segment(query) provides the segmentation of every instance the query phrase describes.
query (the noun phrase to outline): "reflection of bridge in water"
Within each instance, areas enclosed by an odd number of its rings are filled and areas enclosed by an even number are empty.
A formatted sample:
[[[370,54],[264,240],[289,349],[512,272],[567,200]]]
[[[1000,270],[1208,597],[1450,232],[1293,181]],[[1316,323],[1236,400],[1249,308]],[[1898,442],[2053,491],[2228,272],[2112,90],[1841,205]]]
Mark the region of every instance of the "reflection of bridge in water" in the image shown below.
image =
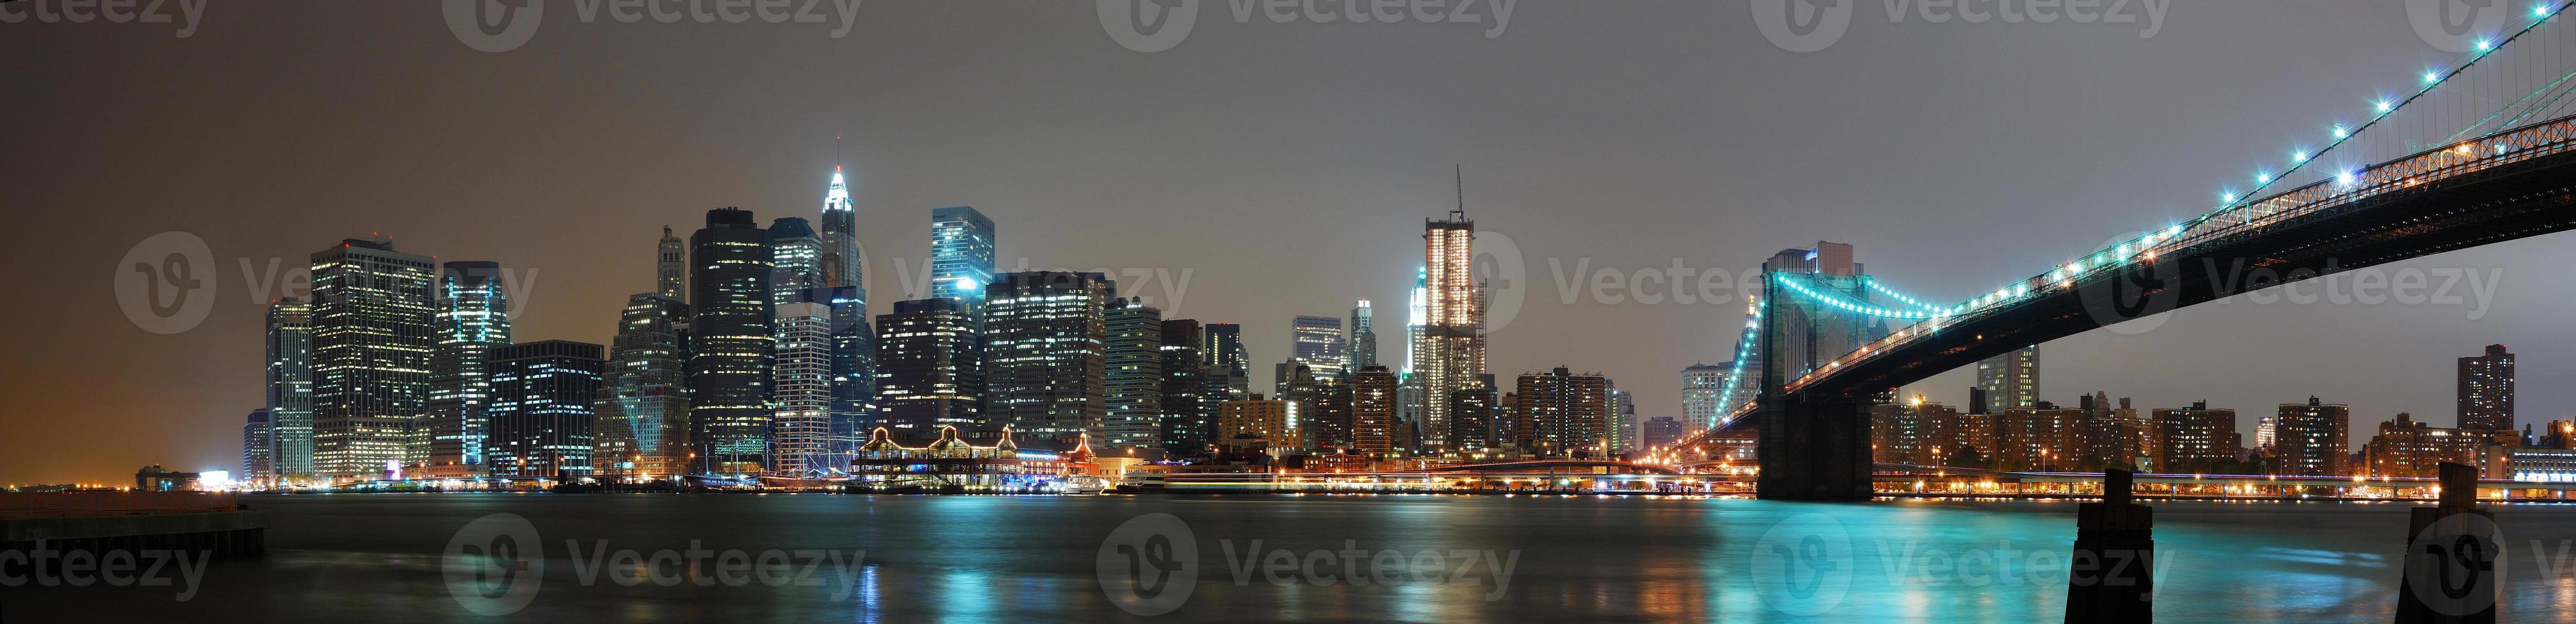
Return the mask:
[[[2294,146],[2285,165],[2257,169],[2248,192],[2227,191],[2217,208],[2194,219],[2161,223],[1951,305],[1906,297],[1859,273],[1767,267],[1763,293],[1750,310],[1716,422],[1703,422],[1678,455],[1745,458],[1734,443],[1753,441],[1759,493],[1770,498],[1853,500],[1881,494],[1870,446],[1869,411],[1902,385],[2035,344],[2220,299],[2258,289],[2445,252],[2576,229],[2576,88],[2569,42],[2569,28],[2547,28],[2568,3],[2554,2],[2529,15],[2505,36],[2478,42],[2476,52],[2427,75],[2411,95],[2384,98],[2356,121],[2332,121],[2314,149]]]

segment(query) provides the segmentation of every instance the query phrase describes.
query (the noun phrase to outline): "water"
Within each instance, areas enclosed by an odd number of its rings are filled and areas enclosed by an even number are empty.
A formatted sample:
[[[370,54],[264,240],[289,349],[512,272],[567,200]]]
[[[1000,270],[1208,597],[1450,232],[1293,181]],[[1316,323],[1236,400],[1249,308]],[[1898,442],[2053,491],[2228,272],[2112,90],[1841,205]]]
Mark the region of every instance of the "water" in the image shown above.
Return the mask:
[[[213,562],[194,596],[178,602],[181,587],[20,587],[0,590],[0,618],[9,621],[258,621],[444,622],[482,620],[454,596],[440,562],[451,538],[474,520],[496,512],[520,515],[542,536],[542,572],[513,577],[534,591],[518,620],[963,622],[1138,620],[1103,591],[1102,543],[1132,519],[1161,512],[1182,520],[1198,553],[1195,582],[1170,620],[1435,622],[1521,620],[2056,622],[2062,614],[2075,504],[2058,502],[1905,502],[1806,504],[1726,499],[1525,496],[873,497],[838,495],[559,495],[453,494],[261,497],[247,502],[274,515],[268,556]],[[2380,504],[2158,503],[2156,535],[2164,567],[2155,607],[2159,621],[2390,621],[2407,506]],[[2552,559],[2576,536],[2576,506],[2516,505],[2499,510],[2510,551],[2506,621],[2576,621],[2576,580],[2562,563],[2532,556],[2535,539]],[[783,551],[786,584],[692,585],[673,565],[663,568],[680,586],[624,585],[586,560],[594,553],[687,551],[694,543],[708,551]],[[798,550],[866,551],[847,575],[818,553],[809,586],[796,585]],[[1397,584],[1351,585],[1348,571],[1388,573]],[[1270,557],[1288,557],[1280,586],[1267,573]],[[502,597],[511,585],[495,572],[483,587]],[[1113,549],[1110,570],[1123,573],[1130,559]],[[1413,564],[1427,550],[1438,565]]]

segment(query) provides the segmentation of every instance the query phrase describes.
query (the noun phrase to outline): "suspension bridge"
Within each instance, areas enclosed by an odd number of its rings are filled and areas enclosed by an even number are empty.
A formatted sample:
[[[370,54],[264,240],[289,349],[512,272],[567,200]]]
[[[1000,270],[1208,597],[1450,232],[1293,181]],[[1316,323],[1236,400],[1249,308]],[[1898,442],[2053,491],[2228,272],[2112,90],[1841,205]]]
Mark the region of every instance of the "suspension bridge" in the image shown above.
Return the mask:
[[[1932,303],[1858,274],[1768,265],[1762,294],[1750,304],[1715,422],[1702,422],[1681,448],[1709,449],[1724,440],[1754,439],[1759,468],[1755,489],[1762,498],[1833,500],[1870,499],[1875,469],[1870,450],[1870,410],[1904,385],[2027,346],[2231,296],[2248,284],[2269,287],[2397,261],[2576,228],[2576,50],[2576,32],[2560,15],[2576,2],[2554,0],[2532,6],[2503,32],[2473,35],[2472,52],[2416,77],[2412,92],[2382,96],[2348,119],[2328,121],[2313,149],[2294,147],[2286,159],[2253,171],[2246,191],[2221,191],[2217,205],[2197,218],[2142,227],[2141,232],[1955,302]]]

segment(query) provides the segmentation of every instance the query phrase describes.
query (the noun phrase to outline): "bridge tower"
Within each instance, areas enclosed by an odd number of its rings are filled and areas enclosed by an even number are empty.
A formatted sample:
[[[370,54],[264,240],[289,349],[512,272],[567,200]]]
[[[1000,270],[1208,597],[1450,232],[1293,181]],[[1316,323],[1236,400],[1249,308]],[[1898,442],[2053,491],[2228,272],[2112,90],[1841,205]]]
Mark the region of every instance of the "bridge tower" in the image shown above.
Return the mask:
[[[1870,302],[1874,298],[1858,263],[1851,263],[1849,246],[1821,242],[1818,249],[1798,255],[1785,252],[1765,264],[1765,287],[1759,304],[1764,321],[1758,333],[1759,384],[1757,496],[1766,499],[1831,501],[1866,500],[1872,496],[1872,459],[1869,427],[1872,406],[1887,400],[1883,393],[1867,396],[1822,396],[1782,390],[1793,379],[1889,334],[1885,319],[1838,310],[1783,286],[1793,279],[1803,288],[1847,301]]]

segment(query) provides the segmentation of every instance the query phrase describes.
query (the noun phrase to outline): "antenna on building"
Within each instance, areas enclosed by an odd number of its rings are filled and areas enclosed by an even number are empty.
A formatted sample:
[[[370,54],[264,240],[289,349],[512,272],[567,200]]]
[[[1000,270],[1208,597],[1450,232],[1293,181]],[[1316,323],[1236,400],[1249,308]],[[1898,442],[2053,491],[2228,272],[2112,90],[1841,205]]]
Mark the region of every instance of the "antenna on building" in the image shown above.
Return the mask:
[[[1457,208],[1452,212],[1453,220],[1464,220],[1465,216],[1463,193],[1463,165],[1459,163],[1456,167]]]

